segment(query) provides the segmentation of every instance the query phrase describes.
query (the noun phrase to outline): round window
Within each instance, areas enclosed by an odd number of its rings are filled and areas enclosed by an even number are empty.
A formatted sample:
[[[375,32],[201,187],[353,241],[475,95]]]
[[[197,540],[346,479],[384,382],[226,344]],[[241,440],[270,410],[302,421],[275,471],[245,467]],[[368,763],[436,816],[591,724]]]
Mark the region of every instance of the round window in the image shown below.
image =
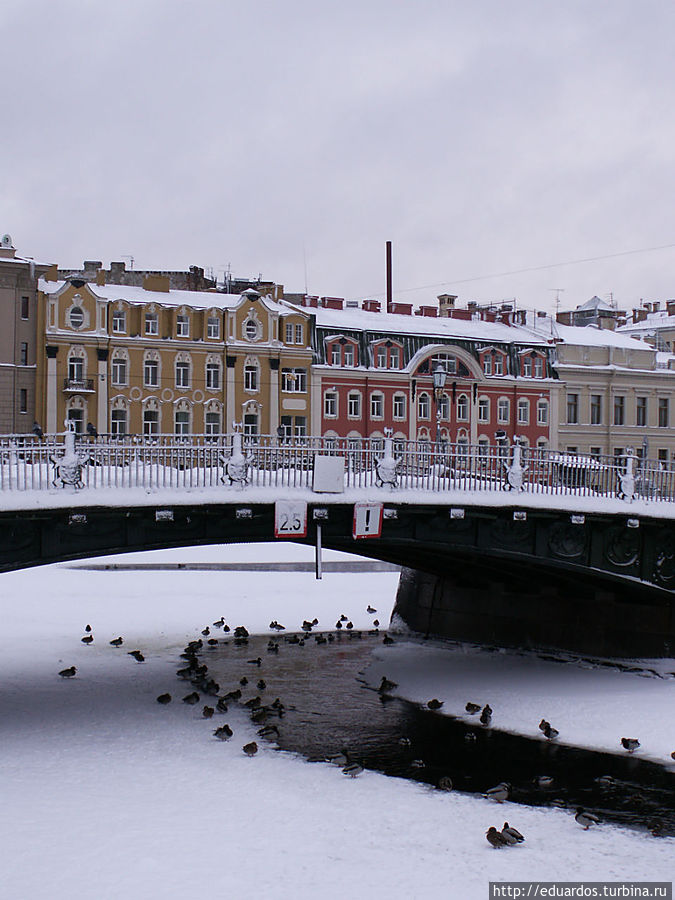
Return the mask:
[[[258,327],[255,321],[249,318],[246,323],[245,328],[245,332],[247,339],[251,340],[255,340],[258,335]]]
[[[82,308],[78,306],[71,308],[69,316],[70,320],[71,327],[78,329],[81,328],[84,323],[84,312]]]

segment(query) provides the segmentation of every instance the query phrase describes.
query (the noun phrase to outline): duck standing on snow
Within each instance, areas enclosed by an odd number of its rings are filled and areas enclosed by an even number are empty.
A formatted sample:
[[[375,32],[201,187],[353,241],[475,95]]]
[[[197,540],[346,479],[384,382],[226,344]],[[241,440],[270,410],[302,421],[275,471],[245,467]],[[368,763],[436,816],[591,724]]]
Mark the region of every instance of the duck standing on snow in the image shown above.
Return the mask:
[[[253,741],[243,746],[243,750],[245,754],[249,757],[255,756],[258,751],[258,747],[257,743]]]
[[[480,719],[481,724],[487,727],[490,725],[493,711],[489,704],[486,704],[481,712]]]
[[[487,790],[483,796],[487,799],[493,799],[500,803],[509,799],[511,788],[510,783],[502,782],[494,787]]]
[[[525,840],[524,836],[516,829],[511,827],[508,822],[505,822],[501,833],[506,839],[509,844],[515,844],[524,842]]]
[[[496,850],[510,845],[508,841],[494,826],[491,826],[486,833],[486,839]]]
[[[70,678],[75,676],[77,671],[76,666],[72,666],[62,670],[58,673],[61,677],[66,678]]]
[[[465,711],[471,715],[474,715],[480,711],[481,711],[481,706],[482,705],[470,702],[466,702]]]
[[[578,807],[575,816],[575,821],[582,826],[587,831],[591,826],[599,824],[600,821],[598,817],[588,812],[583,807]]]
[[[632,738],[628,738],[622,737],[621,742],[622,747],[630,753],[632,753],[640,747],[640,743],[639,740]]]
[[[443,701],[439,701],[439,700],[435,698],[427,702],[427,706],[430,710],[435,711],[440,709],[443,705]]]

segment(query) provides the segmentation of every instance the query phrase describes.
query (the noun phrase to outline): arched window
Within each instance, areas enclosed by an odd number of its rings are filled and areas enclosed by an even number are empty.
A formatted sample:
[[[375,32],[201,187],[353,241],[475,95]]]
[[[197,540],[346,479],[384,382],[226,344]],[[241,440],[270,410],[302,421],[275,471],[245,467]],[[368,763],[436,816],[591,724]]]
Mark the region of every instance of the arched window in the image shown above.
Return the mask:
[[[214,400],[210,400],[205,406],[204,419],[204,431],[206,435],[212,436],[216,436],[222,433],[222,405]]]
[[[147,436],[151,436],[159,434],[160,424],[160,407],[157,398],[148,398],[143,405],[143,434]]]
[[[126,351],[122,349],[116,349],[113,353],[111,364],[111,381],[114,386],[125,386],[128,382],[128,355]]]
[[[393,418],[396,420],[405,420],[407,415],[407,399],[405,394],[398,393],[393,396]]]
[[[480,397],[478,401],[478,423],[490,423],[490,400],[486,397]]]
[[[128,403],[125,397],[119,396],[112,401],[111,410],[111,414],[110,431],[113,436],[122,436],[128,434]]]
[[[424,392],[419,394],[418,399],[418,419],[429,419],[431,410],[430,395]]]
[[[525,425],[529,424],[529,411],[530,407],[529,400],[524,398],[520,398],[517,403],[517,421],[519,425]]]
[[[438,401],[438,411],[440,415],[441,420],[448,421],[450,418],[450,402],[449,398],[447,394],[442,394]]]
[[[548,401],[544,399],[540,399],[537,403],[537,424],[543,426],[548,425],[548,414],[549,406]]]
[[[372,419],[382,419],[384,416],[384,397],[381,392],[371,393],[370,402],[370,415]]]
[[[215,354],[209,354],[207,357],[205,371],[205,384],[207,390],[219,390],[221,386],[221,365],[220,360]]]
[[[351,419],[361,419],[361,394],[356,391],[351,391],[348,396],[348,417]]]
[[[457,421],[468,421],[469,417],[469,402],[466,394],[460,394],[457,399]]]
[[[510,420],[510,401],[508,398],[500,397],[497,402],[497,420],[499,424],[508,424]]]
[[[191,379],[191,363],[189,354],[180,353],[176,355],[175,368],[175,386],[179,389],[186,389],[190,387]]]
[[[174,414],[174,432],[176,436],[185,436],[190,434],[191,428],[191,407],[187,400],[183,399],[175,403]]]
[[[86,354],[83,347],[71,347],[68,356],[68,374],[69,386],[83,388],[86,375]]]

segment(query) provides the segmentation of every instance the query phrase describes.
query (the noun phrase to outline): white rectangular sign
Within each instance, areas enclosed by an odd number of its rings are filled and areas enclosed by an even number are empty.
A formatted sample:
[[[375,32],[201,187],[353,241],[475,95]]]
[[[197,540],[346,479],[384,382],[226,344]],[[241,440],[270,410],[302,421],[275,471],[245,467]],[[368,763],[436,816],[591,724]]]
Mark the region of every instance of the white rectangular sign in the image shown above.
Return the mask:
[[[307,536],[307,503],[303,501],[283,501],[275,502],[275,538],[303,538]]]
[[[340,493],[344,492],[345,457],[337,456],[317,454],[314,457],[313,488],[313,492],[336,493]]]
[[[358,503],[354,505],[353,530],[353,538],[357,539],[375,537],[380,537],[381,533],[383,514],[383,504],[369,503]]]

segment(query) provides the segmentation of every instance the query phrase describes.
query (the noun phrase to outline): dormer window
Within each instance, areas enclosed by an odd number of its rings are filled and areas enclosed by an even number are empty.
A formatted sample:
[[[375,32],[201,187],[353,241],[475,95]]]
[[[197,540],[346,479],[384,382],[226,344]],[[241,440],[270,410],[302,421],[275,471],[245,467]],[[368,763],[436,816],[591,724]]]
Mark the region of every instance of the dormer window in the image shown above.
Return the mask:
[[[207,323],[207,337],[211,339],[220,339],[220,319],[216,316],[209,316]]]
[[[384,345],[380,345],[377,349],[376,358],[376,364],[378,368],[387,368],[387,350]]]
[[[343,353],[344,363],[345,366],[354,367],[354,346],[351,344],[346,344],[343,349]]]
[[[151,336],[157,336],[159,332],[159,328],[158,315],[155,313],[145,313],[145,334]]]
[[[125,333],[126,329],[126,314],[124,310],[114,310],[112,318],[112,330],[114,334],[118,334]]]
[[[69,320],[70,326],[74,329],[79,329],[83,326],[85,317],[83,309],[79,306],[75,306],[70,309],[69,316]]]
[[[179,314],[176,318],[176,333],[178,337],[189,337],[190,331],[190,323],[189,316],[184,314]]]
[[[340,366],[341,362],[341,347],[339,343],[332,344],[331,353],[331,364],[336,366]]]
[[[544,378],[544,360],[541,356],[537,356],[534,360],[534,377],[539,378]]]

